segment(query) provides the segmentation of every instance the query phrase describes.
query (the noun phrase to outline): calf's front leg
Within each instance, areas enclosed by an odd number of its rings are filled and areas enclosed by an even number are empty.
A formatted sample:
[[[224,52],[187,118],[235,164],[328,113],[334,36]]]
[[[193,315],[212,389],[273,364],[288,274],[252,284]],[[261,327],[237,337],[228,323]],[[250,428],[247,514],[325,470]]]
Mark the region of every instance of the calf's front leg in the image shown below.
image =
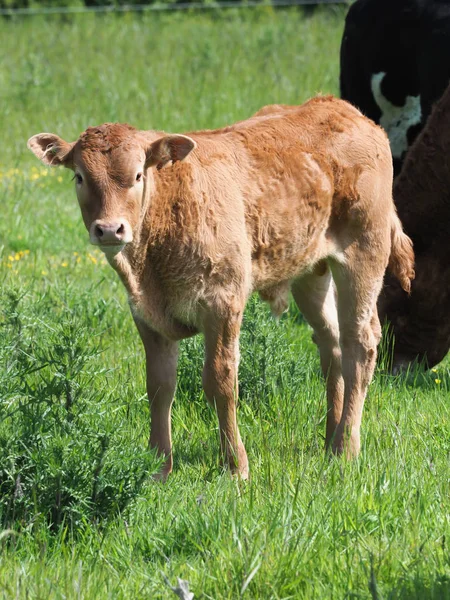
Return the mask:
[[[165,480],[172,469],[171,420],[171,411],[176,385],[176,375],[178,356],[178,343],[167,339],[151,329],[142,321],[134,319],[145,349],[146,359],[147,389],[151,419],[149,448],[156,448],[159,454],[166,458],[161,471],[154,479]]]
[[[208,400],[216,409],[219,421],[222,456],[233,474],[238,474],[244,479],[248,479],[248,461],[246,451],[241,439],[237,423],[236,410],[238,391],[239,336],[242,317],[242,311],[231,312],[225,317],[218,318],[211,316],[206,320],[205,329],[205,363],[203,373],[203,387]]]

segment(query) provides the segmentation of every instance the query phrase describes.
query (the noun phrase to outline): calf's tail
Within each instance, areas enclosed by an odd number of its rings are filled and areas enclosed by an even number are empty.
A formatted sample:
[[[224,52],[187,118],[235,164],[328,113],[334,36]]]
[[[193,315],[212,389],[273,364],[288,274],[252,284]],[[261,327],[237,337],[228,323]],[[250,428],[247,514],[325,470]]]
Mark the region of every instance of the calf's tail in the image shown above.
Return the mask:
[[[388,267],[393,274],[398,280],[404,290],[409,294],[411,290],[411,281],[415,278],[414,263],[414,254],[412,241],[404,232],[399,218],[395,210],[392,214],[391,225],[391,250]]]

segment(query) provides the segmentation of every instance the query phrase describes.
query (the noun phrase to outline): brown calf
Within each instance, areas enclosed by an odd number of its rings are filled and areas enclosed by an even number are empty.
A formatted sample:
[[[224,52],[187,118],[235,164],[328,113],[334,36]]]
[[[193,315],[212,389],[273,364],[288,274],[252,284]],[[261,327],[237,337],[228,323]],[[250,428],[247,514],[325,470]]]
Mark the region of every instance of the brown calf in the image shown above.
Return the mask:
[[[45,164],[73,168],[78,199],[91,242],[99,245],[126,287],[133,316],[145,347],[147,366],[147,385],[151,411],[150,445],[167,457],[161,477],[172,471],[170,412],[175,389],[178,341],[198,332],[204,333],[206,354],[203,378],[205,394],[218,413],[223,453],[231,470],[247,478],[249,465],[236,420],[237,379],[239,356],[239,335],[245,304],[251,292],[258,291],[278,315],[287,307],[289,290],[314,331],[327,384],[328,410],[326,441],[334,452],[356,455],[360,447],[360,425],[367,386],[372,378],[380,332],[376,304],[388,263],[407,291],[413,274],[413,254],[410,241],[402,231],[392,200],[392,163],[388,140],[384,132],[346,102],[330,97],[318,97],[299,107],[274,106],[265,108],[250,119],[220,130],[195,132],[186,136],[136,130],[120,123],[88,128],[75,143],[68,143],[53,134],[42,133],[31,138],[27,145]]]

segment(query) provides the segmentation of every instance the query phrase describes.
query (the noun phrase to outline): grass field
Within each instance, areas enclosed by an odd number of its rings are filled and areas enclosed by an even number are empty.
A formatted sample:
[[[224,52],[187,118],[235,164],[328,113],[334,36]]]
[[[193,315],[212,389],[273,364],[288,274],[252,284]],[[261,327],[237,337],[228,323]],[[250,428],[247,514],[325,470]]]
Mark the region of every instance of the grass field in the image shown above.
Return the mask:
[[[207,14],[50,18],[0,22],[3,53],[0,59],[1,142],[0,191],[0,599],[176,598],[163,580],[187,579],[195,598],[353,599],[450,599],[450,360],[433,372],[415,371],[396,379],[379,370],[370,388],[364,414],[361,458],[350,463],[324,457],[325,394],[311,333],[294,307],[276,324],[265,305],[252,298],[246,314],[241,346],[239,419],[252,470],[251,480],[245,485],[220,472],[217,422],[201,391],[202,339],[183,343],[174,411],[174,473],[165,486],[151,481],[159,461],[147,451],[148,421],[143,352],[127,306],[125,292],[100,253],[89,247],[68,172],[43,169],[25,147],[28,136],[46,130],[73,141],[84,128],[107,121],[126,121],[138,127],[178,131],[223,125],[245,117],[266,103],[299,103],[319,91],[338,93],[339,47],[345,11],[328,8],[309,17],[296,10],[274,11],[267,9]]]

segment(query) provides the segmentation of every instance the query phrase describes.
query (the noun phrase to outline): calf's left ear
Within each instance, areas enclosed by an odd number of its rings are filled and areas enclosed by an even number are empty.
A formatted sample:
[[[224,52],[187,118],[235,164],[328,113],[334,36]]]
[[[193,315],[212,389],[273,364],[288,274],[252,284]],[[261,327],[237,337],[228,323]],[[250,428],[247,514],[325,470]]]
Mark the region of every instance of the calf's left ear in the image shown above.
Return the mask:
[[[27,143],[28,148],[46,165],[51,166],[60,166],[71,167],[71,151],[75,143],[69,143],[54,134],[48,133],[40,133],[30,138]]]
[[[158,169],[162,168],[167,162],[172,161],[174,162],[183,160],[196,146],[196,142],[192,139],[190,137],[179,134],[175,134],[162,137],[151,144],[146,153],[146,159],[145,168],[156,165]]]

